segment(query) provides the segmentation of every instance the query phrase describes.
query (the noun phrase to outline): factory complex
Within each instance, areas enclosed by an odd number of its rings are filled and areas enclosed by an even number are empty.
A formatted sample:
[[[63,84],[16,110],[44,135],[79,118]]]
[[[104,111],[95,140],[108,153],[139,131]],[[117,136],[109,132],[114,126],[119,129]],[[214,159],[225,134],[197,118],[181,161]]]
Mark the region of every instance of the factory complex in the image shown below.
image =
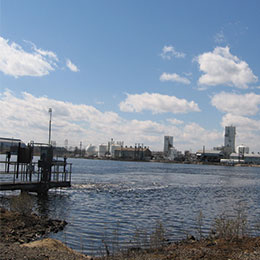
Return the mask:
[[[89,144],[86,148],[82,148],[82,141],[80,144],[80,148],[76,147],[72,149],[67,147],[68,141],[65,139],[65,147],[56,147],[55,142],[51,142],[54,147],[54,153],[58,156],[75,157],[79,158],[100,159],[122,160],[135,161],[151,161],[168,162],[191,163],[219,164],[230,165],[234,165],[238,164],[243,165],[260,165],[260,153],[250,153],[250,148],[242,144],[237,146],[235,141],[236,137],[236,126],[225,126],[224,142],[224,146],[215,147],[210,150],[205,149],[204,145],[201,150],[194,153],[187,151],[182,152],[177,150],[174,145],[174,136],[164,136],[163,148],[162,151],[151,151],[148,146],[144,146],[144,144],[137,143],[132,146],[124,146],[124,141],[115,141],[112,139],[105,144],[101,144],[97,146]],[[15,152],[19,143],[23,146],[26,146],[20,139],[8,138],[0,138],[0,153]],[[34,147],[35,154],[37,155],[37,146]]]

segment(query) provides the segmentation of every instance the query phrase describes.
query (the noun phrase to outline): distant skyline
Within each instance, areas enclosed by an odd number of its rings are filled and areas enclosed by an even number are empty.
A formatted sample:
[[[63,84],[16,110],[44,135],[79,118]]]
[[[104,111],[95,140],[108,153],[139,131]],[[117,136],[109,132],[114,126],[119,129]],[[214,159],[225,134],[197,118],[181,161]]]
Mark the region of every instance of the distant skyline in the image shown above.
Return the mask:
[[[69,146],[107,143],[112,138],[116,141],[124,141],[125,145],[132,145],[142,143],[154,150],[163,150],[164,136],[174,136],[174,147],[180,150],[199,150],[205,145],[207,149],[224,144],[224,127],[230,125],[236,126],[236,145],[243,144],[250,147],[250,151],[260,152],[260,82],[260,56],[259,52],[260,40],[259,30],[260,20],[259,16],[260,2],[256,0],[209,1],[205,0],[193,1],[120,0],[66,1],[0,0],[0,137],[19,138],[26,142],[48,142],[49,108],[52,108],[52,138],[59,146],[63,146],[67,138]]]

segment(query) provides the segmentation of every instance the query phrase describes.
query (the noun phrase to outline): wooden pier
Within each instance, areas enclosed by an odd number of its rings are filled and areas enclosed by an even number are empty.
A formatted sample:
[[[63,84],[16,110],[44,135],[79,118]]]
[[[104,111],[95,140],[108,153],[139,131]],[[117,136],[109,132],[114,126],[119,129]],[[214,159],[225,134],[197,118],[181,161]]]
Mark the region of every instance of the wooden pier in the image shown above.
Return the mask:
[[[6,153],[6,161],[0,161],[0,191],[5,191],[9,190],[11,191],[18,190],[30,192],[35,192],[42,195],[47,193],[49,189],[56,188],[71,187],[71,180],[72,164],[67,162],[66,158],[61,159],[53,159],[53,147],[49,146],[41,146],[41,153],[40,158],[36,163],[33,159],[33,147],[28,145],[28,147],[24,148],[18,147],[16,156],[11,156],[11,153]]]

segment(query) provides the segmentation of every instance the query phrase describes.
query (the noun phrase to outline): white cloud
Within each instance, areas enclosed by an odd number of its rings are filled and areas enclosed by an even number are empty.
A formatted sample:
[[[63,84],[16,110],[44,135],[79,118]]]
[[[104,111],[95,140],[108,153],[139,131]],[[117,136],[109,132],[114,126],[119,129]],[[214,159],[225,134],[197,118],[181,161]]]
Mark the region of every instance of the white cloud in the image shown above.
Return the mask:
[[[222,125],[223,127],[227,125],[233,125],[244,130],[245,131],[260,131],[260,122],[259,120],[255,120],[241,115],[236,115],[229,113],[227,113],[222,119]]]
[[[177,125],[184,124],[184,121],[173,118],[170,118],[166,120],[173,125]]]
[[[1,116],[0,125],[0,130],[1,136],[19,138],[26,142],[33,140],[36,142],[48,142],[48,131],[49,117],[48,110],[51,106],[53,112],[52,125],[52,140],[56,141],[58,145],[63,145],[66,138],[69,142],[69,146],[77,146],[81,140],[83,145],[90,144],[98,144],[106,142],[112,137],[118,140],[122,140],[128,145],[133,145],[136,143],[143,143],[147,146],[150,146],[152,150],[162,150],[163,146],[163,135],[174,135],[176,149],[196,149],[200,148],[202,143],[216,144],[215,142],[219,143],[219,135],[214,131],[209,131],[194,123],[190,123],[186,125],[179,120],[171,120],[156,122],[149,120],[128,120],[121,117],[116,113],[110,111],[102,112],[92,106],[75,104],[52,99],[45,97],[36,97],[28,93],[22,93],[21,97],[16,97],[11,91],[6,91],[0,94],[0,112]]]
[[[238,115],[254,115],[259,111],[260,99],[260,95],[258,95],[254,93],[248,93],[243,95],[232,93],[221,92],[221,93],[214,95],[211,100],[211,104],[216,107],[216,108],[222,112],[230,113]]]
[[[4,39],[5,38],[0,37],[0,69],[4,74],[9,75],[16,77],[27,76],[43,76],[49,74],[50,71],[54,71],[54,61],[57,61],[57,56],[53,52],[47,51],[42,50],[35,47],[35,51],[31,53],[24,51],[22,47],[15,43],[9,43],[9,41]]]
[[[221,133],[215,130],[210,130],[212,131],[207,130],[199,125],[199,124],[193,122],[184,126],[183,131],[182,129],[183,140],[186,140],[187,143],[199,145],[200,147],[198,148],[202,148],[203,145],[208,145],[209,148],[212,148],[212,145],[214,141],[220,141],[220,143],[223,139],[223,137]]]
[[[78,67],[74,64],[68,59],[67,58],[66,65],[72,72],[78,72],[79,71]]]
[[[38,53],[43,56],[46,56],[56,61],[60,61],[59,60],[57,56],[54,52],[50,51],[43,50],[39,48],[37,48],[35,44],[33,42],[24,40],[24,42],[25,42],[31,45],[33,50],[37,53]]]
[[[108,138],[113,130],[117,128],[122,119],[115,112],[101,112],[92,106],[84,105],[77,105],[70,103],[47,98],[48,97],[36,97],[28,93],[24,92],[21,98],[15,97],[11,91],[5,91],[0,97],[0,115],[1,113],[0,130],[3,133],[8,132],[10,136],[16,136],[28,141],[33,140],[42,142],[47,141],[48,129],[48,108],[52,107],[53,115],[53,140],[57,140],[61,145],[65,139],[68,139],[75,144],[83,138],[99,138],[101,142],[104,137]],[[104,126],[110,126],[108,128]]]
[[[164,46],[162,50],[162,53],[159,55],[164,59],[171,60],[173,57],[178,58],[185,58],[186,54],[185,53],[176,51],[174,47],[170,45],[168,46]]]
[[[172,74],[164,73],[160,76],[160,81],[168,81],[177,82],[185,84],[189,84],[191,83],[190,80],[184,77],[182,77],[175,73]]]
[[[215,42],[219,44],[220,43],[226,42],[226,40],[223,30],[219,31],[221,32],[216,33],[215,38],[214,36]]]
[[[199,84],[208,86],[223,85],[231,86],[244,89],[248,88],[248,84],[257,82],[258,80],[257,75],[256,77],[245,61],[241,61],[238,57],[231,55],[229,47],[216,47],[213,52],[209,52],[201,54],[197,57],[197,61],[199,65],[200,70],[204,73],[199,79]]]
[[[128,112],[140,112],[144,110],[150,110],[155,114],[160,113],[164,113],[169,112],[174,114],[181,113],[196,112],[200,111],[198,105],[194,101],[190,101],[190,102],[185,99],[180,99],[174,96],[163,95],[158,93],[146,93],[140,94],[132,94],[134,95],[127,94],[126,100],[121,102],[119,106],[121,111]]]

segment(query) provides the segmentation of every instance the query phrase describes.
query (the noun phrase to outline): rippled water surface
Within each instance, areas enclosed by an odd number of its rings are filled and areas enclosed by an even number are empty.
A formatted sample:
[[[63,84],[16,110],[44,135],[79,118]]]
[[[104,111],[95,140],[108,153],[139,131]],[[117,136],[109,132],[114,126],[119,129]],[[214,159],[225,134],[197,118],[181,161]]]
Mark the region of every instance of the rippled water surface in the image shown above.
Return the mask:
[[[57,218],[64,219],[69,223],[64,231],[51,236],[65,242],[74,249],[81,250],[89,254],[96,252],[103,246],[102,240],[109,240],[117,232],[119,242],[125,243],[132,239],[134,233],[137,228],[150,232],[154,226],[157,220],[161,221],[166,229],[168,237],[173,240],[185,237],[186,232],[191,233],[196,229],[196,218],[201,210],[204,216],[204,232],[208,231],[215,217],[224,212],[233,213],[242,205],[247,212],[250,224],[253,225],[259,221],[260,213],[260,168],[246,167],[233,167],[155,163],[70,159],[73,164],[72,188],[67,189],[50,191],[47,199],[40,199],[34,196],[35,206],[40,213]]]

